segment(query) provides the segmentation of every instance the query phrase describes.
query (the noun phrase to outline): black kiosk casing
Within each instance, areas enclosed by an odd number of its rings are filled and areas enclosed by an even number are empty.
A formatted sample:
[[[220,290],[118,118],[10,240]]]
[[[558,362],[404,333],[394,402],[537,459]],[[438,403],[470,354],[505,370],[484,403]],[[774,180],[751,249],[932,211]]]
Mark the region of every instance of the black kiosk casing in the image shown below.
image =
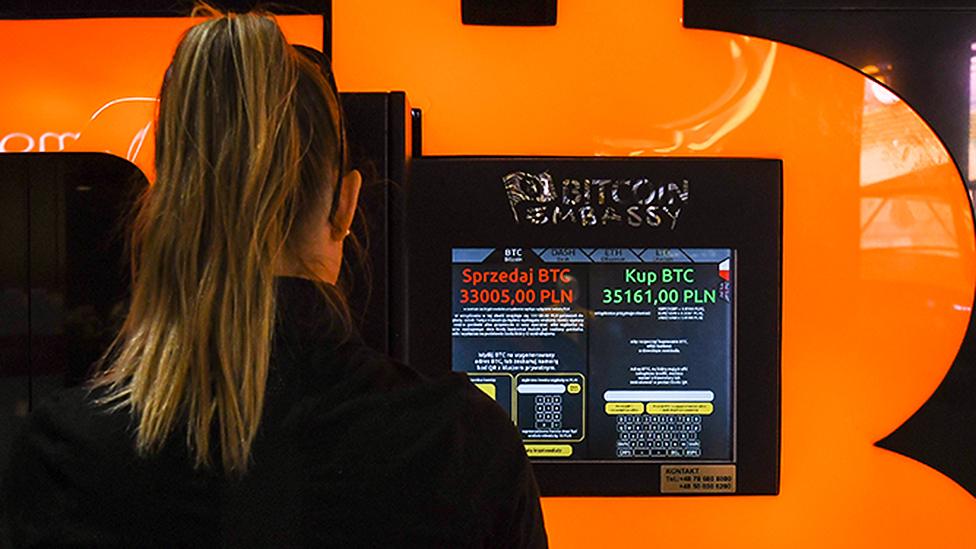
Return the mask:
[[[340,92],[344,113],[351,165],[362,172],[364,184],[360,196],[359,209],[353,230],[365,246],[366,260],[362,265],[353,258],[344,262],[349,270],[343,274],[341,282],[348,283],[349,298],[362,330],[363,339],[370,346],[403,361],[406,355],[406,252],[404,244],[405,224],[405,197],[404,186],[407,168],[416,146],[414,140],[420,133],[419,123],[414,124],[414,116],[419,112],[411,108],[405,92]]]
[[[543,496],[605,496],[778,494],[779,486],[780,422],[781,230],[781,161],[752,159],[503,157],[421,157],[412,161],[408,199],[410,364],[431,375],[442,375],[457,365],[457,298],[457,250],[483,250],[500,262],[502,255],[536,255],[552,249],[589,253],[611,248],[637,254],[654,251],[731,249],[734,259],[734,310],[731,320],[731,396],[729,453],[725,459],[668,458],[594,459],[586,451],[585,412],[582,441],[573,441],[575,451],[565,457],[532,458]],[[633,221],[606,213],[606,206],[635,199],[612,190],[618,181],[631,185],[638,180],[669,195],[645,195],[645,203],[670,210],[668,216],[649,215]],[[732,471],[731,489],[676,490],[670,485],[682,480],[669,475],[706,470],[715,465]],[[589,416],[604,412],[598,395],[584,392]],[[585,313],[587,330],[593,321],[592,311]],[[588,364],[590,376],[601,364]],[[512,389],[512,405],[518,407],[518,397]],[[513,412],[516,425],[524,419]],[[585,197],[579,192],[585,179]],[[665,491],[664,478],[672,482]]]

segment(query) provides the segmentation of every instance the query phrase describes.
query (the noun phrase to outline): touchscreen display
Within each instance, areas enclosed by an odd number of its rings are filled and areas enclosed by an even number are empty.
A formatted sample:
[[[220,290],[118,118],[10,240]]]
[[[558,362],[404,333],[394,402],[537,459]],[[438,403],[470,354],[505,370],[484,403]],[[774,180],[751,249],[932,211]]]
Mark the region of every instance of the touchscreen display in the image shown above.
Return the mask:
[[[452,365],[508,412],[521,434],[529,455],[535,459],[582,460],[645,460],[732,461],[733,455],[735,335],[735,254],[733,249],[673,248],[453,248],[452,253]]]

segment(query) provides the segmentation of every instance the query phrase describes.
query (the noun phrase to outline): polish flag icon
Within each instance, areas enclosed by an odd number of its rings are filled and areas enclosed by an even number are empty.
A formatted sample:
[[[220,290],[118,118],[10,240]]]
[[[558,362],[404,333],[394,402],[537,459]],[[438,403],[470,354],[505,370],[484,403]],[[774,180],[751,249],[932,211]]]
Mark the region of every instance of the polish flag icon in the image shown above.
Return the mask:
[[[730,259],[725,259],[718,265],[719,271],[719,275],[723,280],[730,281]]]

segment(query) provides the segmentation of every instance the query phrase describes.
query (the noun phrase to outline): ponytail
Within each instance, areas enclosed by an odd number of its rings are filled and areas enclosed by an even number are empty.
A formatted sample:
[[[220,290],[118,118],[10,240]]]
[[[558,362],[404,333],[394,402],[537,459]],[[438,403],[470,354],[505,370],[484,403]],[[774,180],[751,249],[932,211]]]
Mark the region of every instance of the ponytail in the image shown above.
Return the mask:
[[[139,201],[132,237],[133,285],[130,309],[117,340],[104,360],[107,366],[93,384],[107,389],[102,402],[130,410],[137,422],[136,448],[144,455],[158,450],[173,432],[182,429],[197,466],[208,466],[217,452],[224,472],[244,473],[263,411],[275,318],[275,271],[310,211],[331,211],[335,182],[339,180],[340,132],[338,99],[321,74],[287,43],[273,18],[259,13],[221,15],[206,7],[207,20],[190,28],[179,44],[161,91],[156,132],[156,182]],[[309,120],[309,109],[321,111]]]

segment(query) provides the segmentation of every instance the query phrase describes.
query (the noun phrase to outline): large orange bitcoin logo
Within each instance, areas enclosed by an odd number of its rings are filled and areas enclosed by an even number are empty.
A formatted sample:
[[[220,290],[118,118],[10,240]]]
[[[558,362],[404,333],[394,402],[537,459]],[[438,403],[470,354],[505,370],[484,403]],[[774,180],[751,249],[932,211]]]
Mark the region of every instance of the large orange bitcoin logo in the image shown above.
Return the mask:
[[[676,498],[551,498],[543,503],[553,547],[719,546],[724,547],[971,547],[970,519],[976,514],[976,500],[947,477],[917,462],[873,445],[903,422],[927,399],[951,365],[968,323],[976,273],[972,217],[960,176],[937,138],[911,108],[857,72],[809,52],[749,37],[681,28],[681,0],[561,2],[558,26],[541,29],[462,27],[456,4],[366,0],[335,3],[336,73],[344,90],[404,89],[424,111],[426,154],[611,155],[735,156],[783,158],[784,179],[782,490],[780,496]],[[74,147],[128,152],[134,135],[117,140],[93,126],[82,133]],[[0,136],[15,131],[37,138],[48,129],[0,128]],[[0,115],[23,108],[7,100],[0,89]],[[4,74],[25,70],[9,57],[0,62]],[[0,33],[2,51],[17,51],[9,42],[10,32]],[[49,60],[70,58],[71,48],[60,48]],[[155,95],[152,86],[129,95]],[[17,135],[6,143],[27,143]]]
[[[748,498],[554,498],[543,501],[553,547],[719,546],[724,547],[965,547],[976,500],[948,478],[918,462],[873,446],[911,415],[928,398],[952,362],[968,321],[976,270],[970,210],[961,179],[941,144],[914,111],[860,74],[828,59],[795,48],[732,34],[682,29],[680,0],[561,2],[558,26],[541,29],[463,27],[453,7],[372,1],[335,4],[336,72],[344,89],[405,89],[424,112],[426,154],[481,154],[747,156],[784,159],[783,383],[782,488],[780,496]]]

